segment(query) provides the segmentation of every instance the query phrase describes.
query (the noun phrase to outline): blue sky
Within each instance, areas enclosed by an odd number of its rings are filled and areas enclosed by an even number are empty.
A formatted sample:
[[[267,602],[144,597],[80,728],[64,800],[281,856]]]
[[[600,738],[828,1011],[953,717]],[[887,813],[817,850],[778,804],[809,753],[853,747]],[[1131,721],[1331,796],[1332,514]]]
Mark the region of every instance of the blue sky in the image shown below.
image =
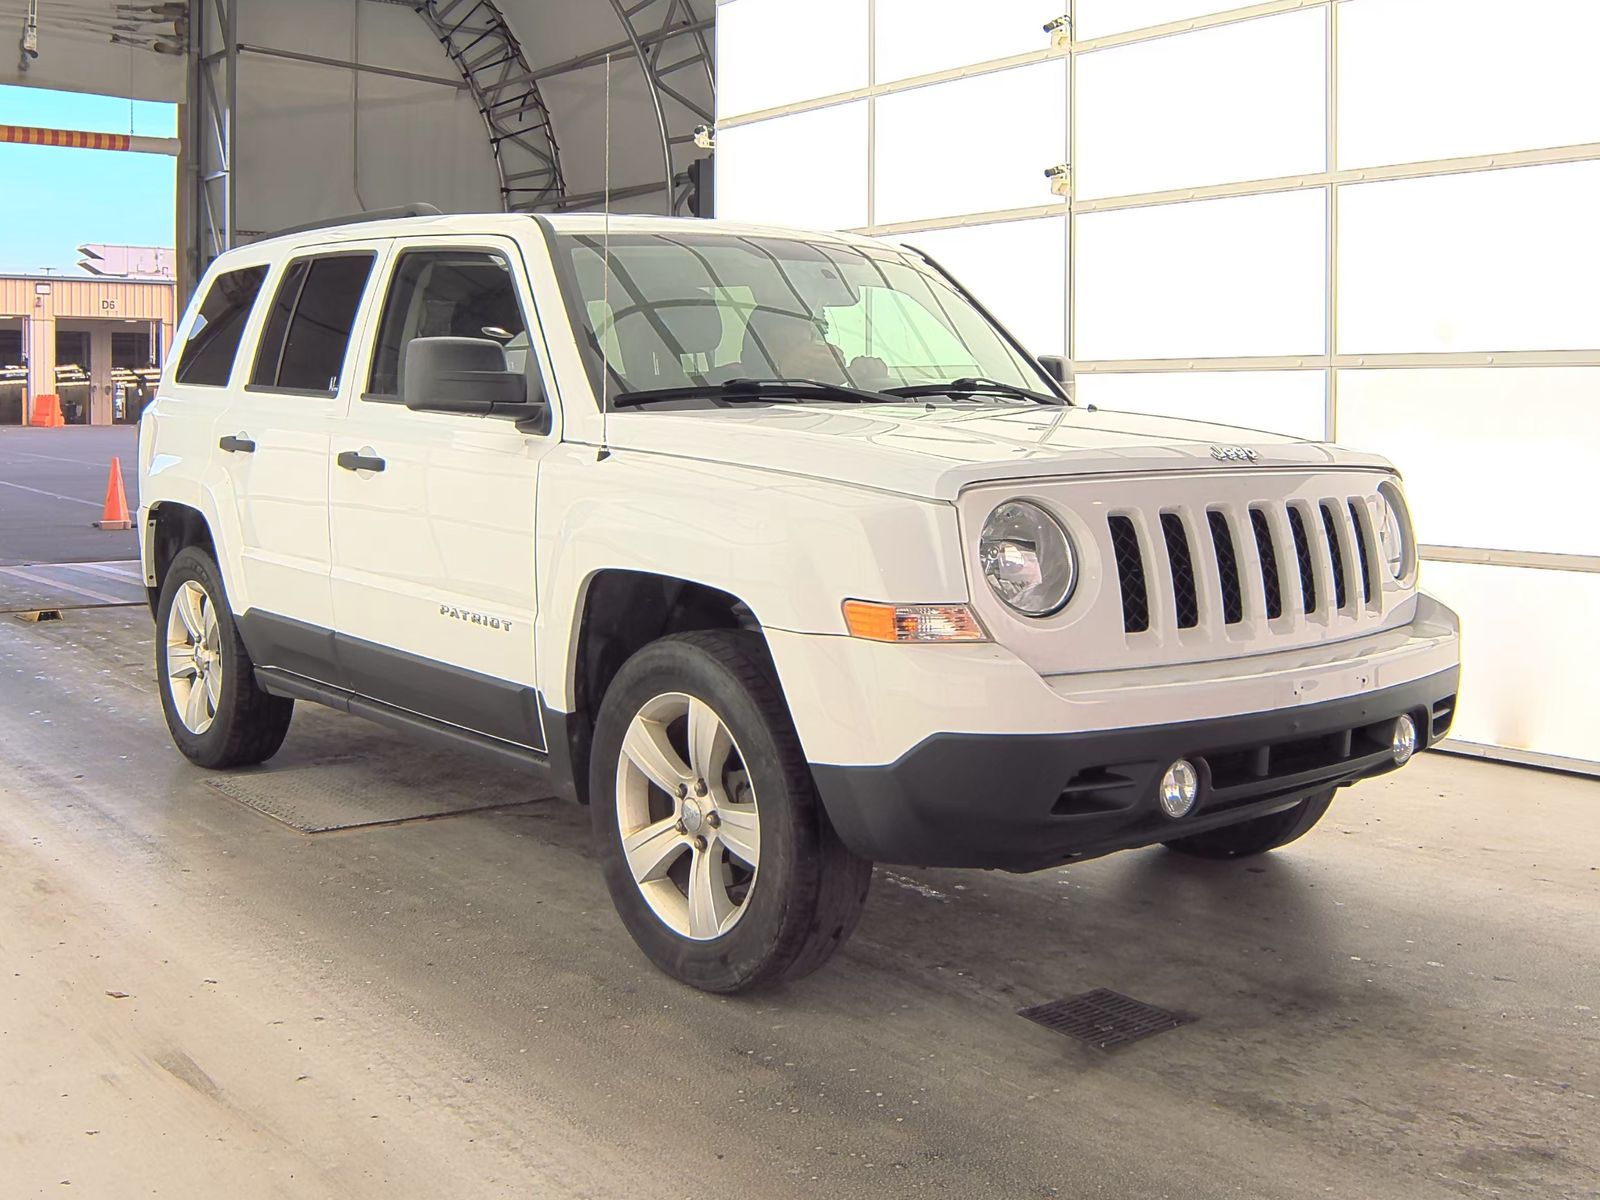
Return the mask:
[[[174,156],[0,144],[0,273],[37,273],[43,266],[78,275],[76,246],[86,243],[173,246],[176,160]],[[0,85],[0,123],[165,137],[176,136],[176,105]]]

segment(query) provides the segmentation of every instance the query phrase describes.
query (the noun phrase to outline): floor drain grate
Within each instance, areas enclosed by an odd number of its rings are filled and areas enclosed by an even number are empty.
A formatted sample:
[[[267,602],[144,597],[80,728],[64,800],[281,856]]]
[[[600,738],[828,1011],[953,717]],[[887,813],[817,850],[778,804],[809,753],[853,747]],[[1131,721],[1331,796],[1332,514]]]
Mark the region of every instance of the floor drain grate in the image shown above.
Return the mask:
[[[1109,989],[1100,988],[1080,995],[1047,1002],[1018,1010],[1018,1014],[1047,1028],[1102,1048],[1116,1047],[1175,1028],[1187,1022],[1188,1018],[1145,1003]]]

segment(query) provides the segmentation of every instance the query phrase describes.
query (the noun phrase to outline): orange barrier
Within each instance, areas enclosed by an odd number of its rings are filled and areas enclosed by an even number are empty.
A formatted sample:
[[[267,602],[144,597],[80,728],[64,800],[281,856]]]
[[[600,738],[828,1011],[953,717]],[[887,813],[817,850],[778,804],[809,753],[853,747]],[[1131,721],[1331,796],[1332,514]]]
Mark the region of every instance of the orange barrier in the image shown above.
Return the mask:
[[[66,424],[58,396],[53,394],[40,394],[35,397],[32,425],[42,427],[62,427]]]
[[[129,512],[119,458],[113,457],[111,464],[102,518],[94,524],[104,530],[127,530],[133,528]]]

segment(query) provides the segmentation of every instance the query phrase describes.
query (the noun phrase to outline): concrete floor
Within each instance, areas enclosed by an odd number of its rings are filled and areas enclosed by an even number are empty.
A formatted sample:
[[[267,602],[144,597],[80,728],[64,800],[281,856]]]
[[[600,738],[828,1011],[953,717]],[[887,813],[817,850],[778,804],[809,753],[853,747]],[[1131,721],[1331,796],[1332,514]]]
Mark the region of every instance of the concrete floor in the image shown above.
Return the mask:
[[[104,609],[37,626],[0,622],[0,1195],[304,1197],[1108,1197],[1593,1198],[1600,1159],[1600,783],[1435,755],[1343,797],[1316,831],[1289,850],[1250,865],[1207,864],[1149,850],[1033,876],[881,869],[858,936],[822,973],[779,993],[731,1000],[688,991],[649,969],[615,920],[589,850],[586,813],[555,802],[387,828],[304,836],[221,796],[170,747],[153,690],[149,617],[139,609]],[[330,758],[367,765],[373,786],[509,801],[528,799],[520,778],[330,713],[302,708],[275,772]],[[1194,1016],[1194,1023],[1108,1055],[1015,1017],[1017,1006],[1105,985]]]
[[[101,531],[92,525],[101,516],[112,457],[120,456],[130,513],[137,513],[137,428],[133,426],[71,426],[62,428],[0,427],[0,565],[137,559],[137,535],[130,531]]]

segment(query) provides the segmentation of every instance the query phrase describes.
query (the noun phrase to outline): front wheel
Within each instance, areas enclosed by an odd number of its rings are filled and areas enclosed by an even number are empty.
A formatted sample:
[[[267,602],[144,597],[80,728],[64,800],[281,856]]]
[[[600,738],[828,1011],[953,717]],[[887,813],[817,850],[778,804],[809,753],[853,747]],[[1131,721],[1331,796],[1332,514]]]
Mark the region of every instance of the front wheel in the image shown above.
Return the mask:
[[[848,938],[859,918],[870,881],[871,864],[851,854],[840,842],[823,810],[765,649],[756,635],[733,630],[674,635],[650,644],[627,661],[608,690],[597,718],[591,764],[592,820],[608,887],[623,923],[644,953],[664,972],[702,990],[728,993],[799,977],[817,968]]]
[[[1330,789],[1312,796],[1285,810],[1167,842],[1168,849],[1193,856],[1211,859],[1227,859],[1257,855],[1292,842],[1307,833],[1327,811],[1337,789]]]

